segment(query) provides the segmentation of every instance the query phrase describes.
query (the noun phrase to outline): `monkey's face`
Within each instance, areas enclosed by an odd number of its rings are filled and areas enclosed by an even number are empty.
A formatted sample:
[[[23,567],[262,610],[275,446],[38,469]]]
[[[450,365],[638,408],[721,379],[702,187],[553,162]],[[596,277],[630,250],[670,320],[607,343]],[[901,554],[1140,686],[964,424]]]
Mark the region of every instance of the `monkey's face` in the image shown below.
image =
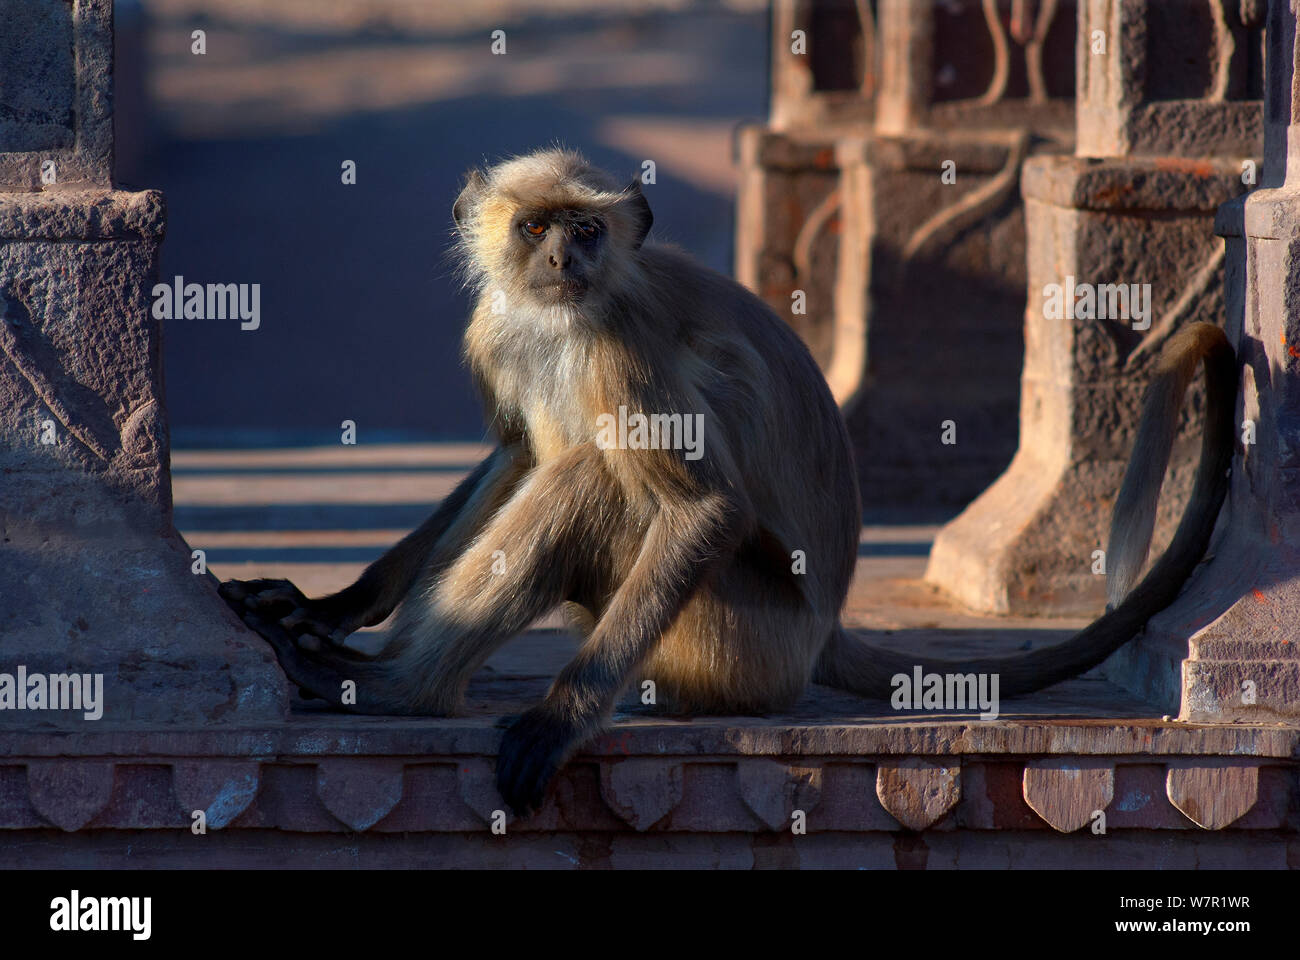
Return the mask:
[[[539,301],[549,304],[575,304],[581,302],[598,283],[607,235],[607,225],[604,219],[590,211],[577,209],[523,210],[515,217],[514,257],[527,287]]]
[[[591,166],[573,151],[550,150],[515,158],[483,172],[471,171],[451,211],[458,235],[458,251],[468,280],[479,288],[480,298],[505,294],[512,307],[526,312],[530,305],[544,308],[546,315],[597,318],[613,299],[636,288],[641,273],[638,254],[654,220],[638,178],[620,189],[614,179]],[[492,304],[488,317],[501,313],[493,299]]]

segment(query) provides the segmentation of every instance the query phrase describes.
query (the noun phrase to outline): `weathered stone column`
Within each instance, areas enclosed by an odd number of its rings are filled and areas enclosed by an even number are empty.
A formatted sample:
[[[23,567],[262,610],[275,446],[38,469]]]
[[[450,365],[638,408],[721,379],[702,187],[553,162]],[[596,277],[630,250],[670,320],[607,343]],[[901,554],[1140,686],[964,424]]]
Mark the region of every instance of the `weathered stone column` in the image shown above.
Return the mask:
[[[1023,159],[1032,153],[1068,151],[1073,141],[1073,2],[1001,2],[991,5],[895,0],[836,6],[781,0],[773,14],[773,102],[771,124],[743,132],[736,276],[759,294],[804,337],[845,411],[854,442],[866,508],[903,502],[966,502],[998,474],[1014,452],[1025,261],[1024,223],[1016,189]],[[958,443],[942,443],[945,420],[955,423]]]
[[[1104,550],[1111,508],[1123,476],[1151,363],[1168,336],[1187,321],[1222,322],[1223,243],[1210,230],[1216,208],[1254,183],[1254,165],[1261,143],[1258,91],[1262,17],[1241,22],[1239,3],[1213,0],[1172,4],[1130,0],[1089,0],[1078,8],[1077,156],[1030,158],[1022,179],[1028,238],[1028,296],[1024,318],[1025,361],[1021,382],[1019,450],[1007,471],[939,534],[925,577],[974,609],[992,613],[1093,615],[1104,607],[1104,567],[1095,551]],[[1174,451],[1161,500],[1152,556],[1167,545],[1190,489],[1198,446],[1199,416],[1189,412]],[[1187,405],[1197,411],[1199,393]]]
[[[838,246],[842,233],[836,144],[841,138],[870,130],[876,80],[874,20],[868,3],[866,25],[853,5],[816,4],[808,0],[775,0],[772,6],[771,91],[770,123],[743,128],[739,138],[740,168],[735,239],[735,271],[737,279],[766,300],[799,333],[824,371],[831,365],[836,335],[835,295]],[[799,289],[804,300],[795,310],[791,297]]]
[[[1152,621],[1143,635],[1107,661],[1107,674],[1135,691],[1156,696],[1183,719],[1197,721],[1291,721],[1300,716],[1300,104],[1294,100],[1297,53],[1296,8],[1286,0],[1275,0],[1269,6],[1263,176],[1260,188],[1220,207],[1215,227],[1227,241],[1225,287],[1228,331],[1242,362],[1242,437],[1221,525],[1221,536],[1176,603]]]
[[[268,648],[242,626],[216,594],[211,574],[196,574],[191,551],[172,527],[168,440],[161,365],[161,328],[150,303],[164,225],[163,197],[157,191],[128,192],[112,190],[112,0],[0,0],[0,658],[0,726],[11,728],[107,722],[196,723],[270,720],[286,715],[286,685]],[[56,708],[54,683],[34,676],[102,674],[102,690],[96,710]]]

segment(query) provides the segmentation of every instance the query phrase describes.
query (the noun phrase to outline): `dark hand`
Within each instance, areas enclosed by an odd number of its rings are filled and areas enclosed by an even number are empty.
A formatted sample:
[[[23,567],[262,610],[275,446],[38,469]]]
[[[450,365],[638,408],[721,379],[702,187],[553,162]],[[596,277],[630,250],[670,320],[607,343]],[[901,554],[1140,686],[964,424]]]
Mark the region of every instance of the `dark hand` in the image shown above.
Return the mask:
[[[365,624],[364,613],[346,600],[346,593],[314,600],[308,598],[289,580],[259,579],[249,581],[229,580],[219,586],[219,594],[242,616],[252,613],[256,620],[279,625],[296,637],[299,644],[308,649],[319,649],[322,643],[338,646],[354,631]]]
[[[569,723],[558,718],[545,707],[536,707],[524,713],[511,725],[502,738],[497,761],[498,791],[516,815],[522,817],[542,806],[548,786],[571,752],[580,745],[580,734]]]

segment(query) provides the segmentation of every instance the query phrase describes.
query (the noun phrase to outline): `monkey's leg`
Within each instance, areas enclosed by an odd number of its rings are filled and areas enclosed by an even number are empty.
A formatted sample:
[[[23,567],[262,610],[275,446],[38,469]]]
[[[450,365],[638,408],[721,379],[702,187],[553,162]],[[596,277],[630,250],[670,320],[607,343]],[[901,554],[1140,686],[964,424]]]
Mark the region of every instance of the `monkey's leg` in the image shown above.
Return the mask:
[[[432,591],[408,598],[399,611],[395,642],[403,649],[390,662],[390,676],[414,711],[446,713],[456,710],[471,676],[498,647],[568,598],[583,569],[592,565],[591,554],[614,521],[614,510],[595,508],[615,501],[619,493],[594,447],[587,444],[537,468],[493,517],[470,546],[446,570]]]
[[[498,647],[568,597],[576,573],[600,535],[593,518],[608,518],[611,513],[591,509],[593,504],[607,503],[618,494],[593,451],[580,449],[536,469],[429,591],[417,588],[400,607],[392,645],[400,651],[392,657],[358,663],[329,650],[293,652],[301,663],[285,664],[286,673],[301,672],[307,690],[332,700],[344,680],[355,682],[356,702],[342,705],[357,712],[447,716],[458,707],[470,677]]]
[[[735,508],[721,495],[709,495],[687,503],[665,504],[651,522],[638,557],[576,658],[562,670],[542,704],[526,712],[504,735],[497,759],[498,791],[518,815],[541,806],[549,781],[573,752],[600,730],[633,672],[649,656],[661,636],[711,566],[738,541]]]
[[[384,621],[421,575],[434,576],[447,565],[491,510],[495,509],[521,476],[526,461],[518,447],[499,447],[446,497],[432,516],[367,568],[356,582],[334,595],[309,600],[288,580],[225,581],[218,590],[250,626],[275,645],[281,638],[271,624],[288,629],[307,648],[319,647],[321,640],[337,646],[355,630]]]

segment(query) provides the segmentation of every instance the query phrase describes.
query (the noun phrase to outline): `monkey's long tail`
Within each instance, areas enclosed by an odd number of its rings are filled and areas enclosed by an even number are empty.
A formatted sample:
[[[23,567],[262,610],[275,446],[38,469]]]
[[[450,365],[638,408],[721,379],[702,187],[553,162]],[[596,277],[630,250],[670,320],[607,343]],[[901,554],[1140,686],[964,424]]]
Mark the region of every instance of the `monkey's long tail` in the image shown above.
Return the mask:
[[[1227,491],[1235,438],[1235,410],[1238,374],[1234,352],[1222,330],[1210,323],[1196,322],[1183,327],[1165,346],[1157,362],[1155,376],[1146,393],[1139,431],[1113,514],[1107,553],[1109,604],[1105,614],[1064,643],[1028,653],[972,661],[930,660],[876,647],[838,627],[823,650],[814,673],[815,681],[878,699],[888,699],[892,691],[891,678],[900,673],[910,677],[918,665],[926,673],[997,674],[1001,697],[1042,689],[1094,667],[1142,630],[1152,616],[1172,603],[1205,552]],[[1169,458],[1184,394],[1201,360],[1206,368],[1207,404],[1200,459],[1192,494],[1170,546],[1133,591],[1127,590],[1144,563],[1152,535],[1158,496]]]

